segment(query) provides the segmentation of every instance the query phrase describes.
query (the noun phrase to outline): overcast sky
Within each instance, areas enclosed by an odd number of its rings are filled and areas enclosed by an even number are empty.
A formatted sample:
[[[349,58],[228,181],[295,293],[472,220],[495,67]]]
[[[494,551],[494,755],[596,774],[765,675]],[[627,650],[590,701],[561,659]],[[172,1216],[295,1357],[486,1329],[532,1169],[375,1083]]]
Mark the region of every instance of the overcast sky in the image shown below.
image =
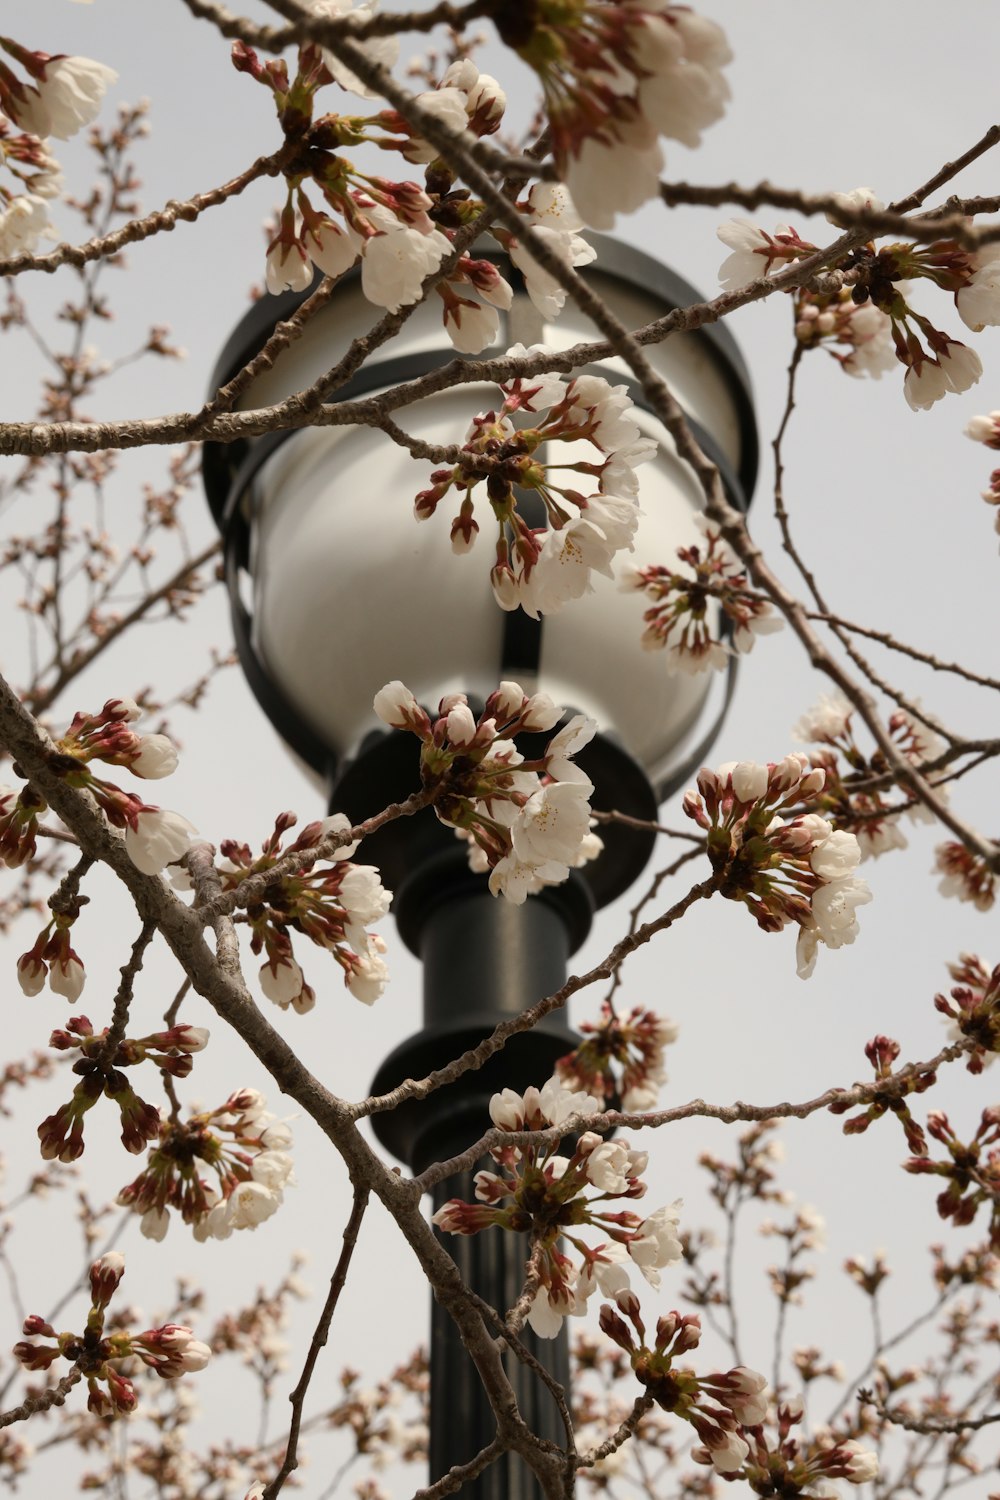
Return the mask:
[[[948,982],[944,964],[969,948],[997,962],[996,916],[938,898],[930,866],[940,831],[913,829],[909,848],[864,868],[874,892],[854,947],[821,954],[808,983],[795,977],[793,933],[764,937],[743,909],[713,901],[628,963],[625,1000],[665,1010],[682,1028],[670,1058],[665,1102],[799,1099],[868,1076],[862,1046],[878,1030],[900,1038],[905,1059],[931,1057],[945,1037],[931,997]],[[991,513],[977,498],[991,469],[990,455],[961,436],[969,416],[1000,406],[1000,343],[996,329],[968,336],[944,294],[920,303],[947,333],[973,341],[986,369],[979,388],[915,415],[902,399],[902,368],[877,382],[849,379],[820,354],[807,359],[787,448],[786,494],[796,534],[835,610],[986,672],[996,671],[998,554]],[[821,14],[793,0],[716,0],[703,8],[726,28],[734,51],[731,106],[696,154],[667,143],[667,177],[705,183],[770,181],[817,191],[869,185],[886,201],[904,195],[979,137],[995,119],[1000,17],[990,0],[964,0],[946,10],[922,0],[903,9],[851,0]],[[118,102],[150,97],[152,132],[140,155],[143,209],[213,187],[279,143],[268,94],[229,67],[228,44],[178,2],[6,0],[4,28],[27,45],[94,56],[119,70],[103,119]],[[239,200],[128,252],[129,274],[113,273],[115,320],[101,349],[121,353],[147,323],[169,323],[188,360],[139,365],[106,388],[94,413],[110,417],[188,410],[199,403],[213,362],[263,268],[262,222],[276,203],[273,183],[261,182]],[[861,1139],[845,1140],[835,1119],[786,1126],[787,1186],[829,1218],[825,1292],[792,1318],[792,1343],[821,1342],[852,1366],[868,1349],[861,1297],[835,1272],[845,1255],[885,1246],[899,1277],[887,1291],[889,1331],[926,1301],[926,1243],[955,1237],[934,1215],[932,1185],[899,1172],[903,1139],[888,1121]],[[294,807],[304,822],[324,811],[234,670],[214,684],[201,715],[175,718],[184,747],[180,769],[160,794],[213,841],[234,835],[258,847],[279,810]],[[129,1295],[152,1313],[174,1273],[205,1278],[221,1305],[281,1273],[291,1248],[308,1251],[317,1298],[330,1272],[350,1199],[345,1175],[304,1121],[295,1122],[298,1184],[271,1223],[225,1244],[194,1245],[178,1223],[162,1246],[127,1239]],[[419,970],[386,924],[392,984],[375,1009],[361,1008],[318,961],[306,965],[320,1001],[310,1016],[268,1014],[326,1084],[347,1097],[361,1096],[384,1053],[419,1023]],[[425,1335],[425,1304],[413,1259],[377,1206],[371,1209],[350,1301],[340,1311],[324,1370],[352,1362],[374,1380]],[[764,639],[743,665],[735,702],[710,762],[778,759],[794,747],[790,728],[823,689],[788,631]],[[145,632],[114,651],[56,707],[53,722],[151,682],[165,695],[196,678],[211,647],[230,648],[223,599],[212,597],[184,631]],[[781,412],[791,333],[790,306],[774,298],[729,320],[752,372],[765,456],[752,533],[785,578],[770,498],[769,444]],[[714,233],[726,210],[666,210],[651,204],[616,231],[714,295],[723,251]],[[13,1245],[25,1303],[42,1312],[77,1262],[66,1200],[31,1208]],[[648,1207],[685,1196],[685,1224],[698,1222],[705,1205],[695,1161],[699,1150],[724,1150],[723,1127],[692,1121],[653,1143]],[[77,924],[90,979],[79,1009],[103,1026],[130,924],[111,893]],[[962,733],[996,733],[996,701],[872,651],[879,667]],[[243,1082],[269,1089],[254,1061],[215,1026],[215,1044],[183,1089],[184,1099],[214,1104]],[[10,948],[8,1034],[13,1055],[41,1044],[67,1011],[48,991],[27,1003],[13,986],[12,963],[35,935],[30,922]],[[748,1237],[740,1259],[749,1364],[768,1368],[771,1342],[761,1274],[774,1245]],[[85,1168],[98,1196],[134,1176],[106,1117],[89,1128]],[[35,361],[26,341],[9,337],[0,373],[5,418],[32,416]],[[995,1095],[991,1083],[954,1071],[934,1095],[966,1137]],[[163,454],[126,454],[111,489],[110,517],[122,527],[144,484],[164,474]],[[955,787],[959,815],[996,835],[997,778],[990,770]],[[144,1018],[160,1015],[178,981],[164,952],[150,957],[138,992]],[[595,962],[620,932],[635,892],[602,915],[574,967]],[[22,279],[21,294],[50,309],[73,291],[72,271]],[[23,668],[22,625],[7,587],[0,656],[15,679]],[[994,151],[950,186],[962,194],[995,192],[999,159]],[[87,153],[76,142],[58,149],[71,193],[86,192]],[[524,73],[491,48],[487,58],[527,112]],[[667,1273],[661,1295],[643,1294],[651,1314],[673,1307],[676,1283]],[[194,546],[212,534],[196,496],[188,517]],[[8,1147],[9,1195],[31,1164]],[[804,236],[823,243],[830,227],[792,217]],[[200,1000],[183,1012],[194,1023],[212,1024]],[[578,1021],[596,1012],[596,991],[575,1006]],[[59,230],[78,238],[77,222],[60,209]],[[17,1115],[29,1138],[42,1112]],[[758,219],[769,231],[783,216],[764,209]],[[663,812],[666,823],[682,822],[678,801]],[[13,530],[30,523],[14,511],[3,519]],[[318,1470],[302,1493],[320,1494]],[[69,1241],[59,1266],[52,1241]]]

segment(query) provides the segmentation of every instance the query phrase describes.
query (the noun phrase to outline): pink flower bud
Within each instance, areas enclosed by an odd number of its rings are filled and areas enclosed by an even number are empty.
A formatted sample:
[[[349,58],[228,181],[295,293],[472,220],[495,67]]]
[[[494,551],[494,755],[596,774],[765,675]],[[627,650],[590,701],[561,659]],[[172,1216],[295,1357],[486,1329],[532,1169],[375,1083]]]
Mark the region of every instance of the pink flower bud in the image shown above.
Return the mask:
[[[92,1264],[90,1270],[90,1282],[92,1301],[95,1308],[103,1309],[107,1307],[123,1277],[125,1266],[124,1258],[120,1253],[111,1251],[105,1254]]]

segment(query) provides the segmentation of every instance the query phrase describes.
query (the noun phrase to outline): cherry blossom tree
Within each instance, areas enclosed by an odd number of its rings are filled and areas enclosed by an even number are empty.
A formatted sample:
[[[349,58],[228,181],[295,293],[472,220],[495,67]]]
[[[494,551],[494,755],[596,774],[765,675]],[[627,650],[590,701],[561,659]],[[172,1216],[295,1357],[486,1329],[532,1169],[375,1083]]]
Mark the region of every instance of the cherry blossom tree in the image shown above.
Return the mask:
[[[848,539],[871,613],[856,620],[832,604],[841,540],[835,518],[799,541],[809,482],[794,470],[796,414],[817,364],[864,400],[874,379],[906,423],[930,422],[983,380],[1000,317],[1000,198],[951,190],[1000,144],[1000,126],[952,142],[890,203],[872,189],[672,180],[674,150],[699,148],[731,108],[733,51],[719,19],[667,0],[447,0],[406,13],[348,0],[262,0],[260,20],[209,0],[177,0],[192,42],[259,107],[259,154],[222,183],[146,211],[137,201],[150,107],[113,104],[118,74],[105,60],[40,48],[31,9],[0,40],[0,255],[7,347],[35,350],[44,372],[38,403],[0,425],[8,646],[0,689],[0,853],[8,1001],[33,1040],[0,1073],[0,1110],[31,1144],[23,1184],[7,1194],[0,1257],[10,1291],[0,1450],[4,1478],[29,1486],[52,1454],[73,1453],[72,1483],[117,1494],[275,1496],[311,1471],[326,1496],[349,1474],[362,1500],[415,1489],[428,1499],[456,1491],[510,1452],[550,1497],[595,1488],[712,1497],[730,1483],[766,1495],[994,1493],[1000,1128],[988,1067],[1000,1047],[1000,954],[988,948],[1000,850],[983,806],[1000,740],[962,728],[1000,686],[978,663],[990,630],[950,580],[966,566],[957,552],[926,577],[907,567],[907,536],[927,523],[915,472],[869,505],[892,516],[893,551],[859,531]],[[224,827],[149,781],[197,782],[195,708],[234,768],[245,751],[215,700],[228,691],[229,643],[198,655],[188,680],[160,688],[170,655],[213,606],[219,550],[195,518],[198,447],[316,425],[362,427],[413,455],[412,525],[442,526],[501,612],[574,617],[601,574],[635,597],[635,642],[675,677],[720,674],[738,657],[777,680],[793,654],[808,695],[743,758],[701,768],[655,836],[667,848],[656,873],[591,962],[446,1067],[375,1099],[349,1070],[332,1086],[305,1027],[338,1006],[349,1036],[381,1011],[394,969],[387,891],[364,841],[399,817],[436,819],[456,835],[495,900],[520,905],[602,856],[602,830],[625,814],[597,811],[578,757],[597,726],[526,682],[500,681],[481,705],[458,692],[426,704],[402,680],[373,684],[373,715],[420,745],[412,793],[362,822],[287,812],[281,786],[258,784],[245,827]],[[258,190],[275,210],[256,258],[254,295],[306,294],[252,362],[196,409],[123,414],[121,371],[175,366],[183,354],[166,325],[127,322],[129,342],[110,360],[95,345],[113,313],[107,275],[181,231],[187,244]],[[624,992],[647,952],[668,972],[688,940],[704,969],[749,938],[783,960],[805,1010],[814,986],[845,984],[866,1028],[864,1077],[830,1074],[812,1091],[791,1068],[775,1105],[757,1095],[755,1056],[740,1062],[740,1102],[691,1097],[667,1052],[684,1033],[648,984]],[[865,1303],[871,1348],[848,1375],[838,1349],[790,1343],[789,1323],[814,1275],[823,1219],[781,1182],[781,1138],[820,1120],[828,1126],[810,1197],[871,1172],[877,1194],[920,1193],[935,1227],[927,1295],[886,1326],[888,1259],[872,1244],[845,1260],[845,1277]],[[649,347],[751,309],[783,325],[785,373],[773,444],[770,530],[739,512]],[[425,1487],[427,1358],[378,1335],[379,1370],[338,1334],[376,1212],[393,1248],[452,1317],[497,1421],[489,1446]],[[582,1039],[536,1087],[501,1089],[461,1155],[407,1175],[375,1149],[362,1123],[480,1067],[572,999]],[[701,207],[713,215],[716,293],[640,328],[623,324],[580,273],[596,256],[587,236],[640,209],[670,224]],[[980,944],[935,950],[938,969],[908,1001],[938,1028],[932,1049],[889,1035],[893,973],[864,955],[891,869],[928,839],[935,865],[914,929],[961,902],[984,928]],[[654,565],[630,566],[654,442],[641,430],[628,389],[591,368],[612,359],[640,389],[701,494],[697,537]],[[372,322],[336,367],[290,399],[239,407],[253,377],[296,341],[355,267]],[[549,1338],[587,1313],[572,1395],[556,1388],[565,1441],[551,1444],[518,1412],[503,1353],[544,1375],[523,1337]],[[341,386],[426,304],[462,359],[370,400],[334,399]],[[346,1191],[342,1220],[326,1232],[328,1290],[301,1340],[302,1264],[281,1227],[294,1191],[312,1193],[335,1170]],[[545,321],[575,303],[600,334],[589,345],[492,348],[515,293],[482,244],[502,249]],[[449,1236],[516,1236],[525,1270],[515,1304],[490,1308],[468,1288],[445,1247]],[[219,1312],[189,1271],[191,1247],[233,1265],[238,1245],[270,1243],[270,1287]],[[251,1371],[262,1419],[199,1433],[193,1403],[242,1365]],[[467,428],[435,448],[405,430],[416,399],[473,384]],[[753,1221],[780,1258],[766,1269],[768,1319],[747,1318],[736,1244]],[[44,1200],[48,1239],[83,1236],[70,1291],[42,1276],[25,1223]],[[890,576],[904,575],[929,628],[918,641],[882,621]],[[978,410],[937,429],[942,441],[1000,448],[1000,413]],[[706,1225],[654,1174],[679,1155],[705,1183]],[[425,1194],[460,1170],[477,1168],[473,1194],[426,1214]],[[769,996],[743,982],[761,1052],[769,1048]],[[222,286],[227,265],[176,255],[163,264]],[[125,1301],[156,1255],[154,1315]],[[141,495],[115,491],[131,449],[146,463]],[[320,1167],[294,1171],[300,1131],[313,1131]],[[342,1353],[334,1396],[320,1366],[328,1340]],[[984,460],[983,500],[997,507],[1000,479]],[[77,216],[72,236],[51,227],[58,204]],[[954,651],[943,614],[966,627]]]

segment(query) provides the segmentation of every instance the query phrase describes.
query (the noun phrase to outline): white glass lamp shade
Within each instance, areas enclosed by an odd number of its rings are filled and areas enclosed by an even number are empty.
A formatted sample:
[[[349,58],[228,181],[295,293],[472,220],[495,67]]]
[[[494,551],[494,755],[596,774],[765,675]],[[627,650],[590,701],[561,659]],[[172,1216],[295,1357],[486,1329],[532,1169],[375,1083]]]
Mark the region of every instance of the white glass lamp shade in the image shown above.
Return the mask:
[[[642,649],[644,595],[594,573],[592,592],[543,617],[528,653],[512,639],[509,616],[497,606],[489,583],[497,526],[483,489],[477,493],[478,540],[469,553],[455,555],[448,534],[458,502],[447,495],[429,521],[416,522],[412,502],[436,465],[413,457],[377,430],[363,426],[325,426],[296,431],[258,463],[239,500],[247,529],[252,646],[265,672],[335,760],[352,753],[377,722],[372,697],[385,682],[399,678],[432,710],[445,693],[462,692],[482,699],[506,677],[591,717],[643,767],[654,787],[663,784],[704,715],[715,674],[668,675],[664,652]],[[703,336],[677,335],[648,352],[731,475],[753,473],[755,433],[738,357]],[[671,439],[651,413],[639,409],[640,426],[658,443],[658,456],[639,470],[641,515],[633,554],[618,553],[616,574],[635,566],[675,563],[677,547],[696,541],[701,492],[691,470],[676,457]],[[374,318],[356,280],[344,283],[306,331],[244,395],[244,407],[264,406],[308,386],[331,366]],[[413,314],[400,336],[367,363],[366,395],[453,358],[436,298]],[[496,386],[469,384],[429,396],[393,413],[408,434],[432,443],[461,443],[473,416],[499,404]],[[569,307],[555,325],[544,325],[525,295],[517,293],[494,353],[517,341],[567,347],[598,338],[584,318]],[[608,270],[602,259],[587,277],[632,328],[667,311],[663,296]],[[609,358],[594,367],[615,383],[628,374]]]

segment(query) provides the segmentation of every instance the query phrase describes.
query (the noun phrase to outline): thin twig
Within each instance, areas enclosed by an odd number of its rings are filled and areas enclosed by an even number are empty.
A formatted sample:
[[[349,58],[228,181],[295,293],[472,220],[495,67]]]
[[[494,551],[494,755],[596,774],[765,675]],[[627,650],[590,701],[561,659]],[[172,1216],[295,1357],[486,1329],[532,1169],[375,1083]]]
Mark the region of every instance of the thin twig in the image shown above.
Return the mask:
[[[977,1418],[957,1418],[950,1420],[918,1419],[891,1410],[868,1390],[862,1389],[857,1392],[858,1402],[864,1406],[871,1406],[881,1418],[910,1431],[925,1435],[938,1434],[960,1434],[977,1430],[1000,1421],[1000,1412],[989,1413]]]
[[[120,971],[121,979],[115,998],[111,1024],[95,1061],[98,1070],[102,1071],[110,1066],[126,1031],[136,976],[142,968],[145,952],[156,930],[155,923],[146,920],[133,945],[129,959]]]
[[[581,976],[571,976],[561,988],[509,1020],[499,1024],[489,1036],[444,1067],[434,1071],[421,1080],[409,1079],[385,1095],[372,1097],[350,1106],[353,1117],[357,1119],[396,1108],[403,1100],[425,1098],[432,1092],[468,1072],[482,1067],[489,1058],[502,1049],[510,1037],[529,1030],[552,1011],[563,1006],[572,995],[600,979],[609,978],[629,954],[636,951],[658,933],[671,927],[697,900],[709,897],[716,889],[714,877],[694,887],[664,914],[623,937],[603,960]],[[434,1165],[415,1180],[423,1192],[450,1172],[438,1174]]]
[[[289,1397],[292,1413],[285,1455],[278,1472],[265,1488],[263,1500],[273,1500],[280,1492],[287,1478],[298,1466],[298,1443],[304,1402],[320,1353],[326,1345],[333,1316],[343,1289],[368,1202],[370,1189],[366,1186],[355,1186],[351,1214],[343,1232],[343,1247],[332,1276],[327,1297],[311,1340],[299,1381]]]
[[[284,151],[259,158],[243,172],[221,186],[185,200],[170,200],[164,207],[138,219],[133,219],[118,229],[77,246],[66,243],[43,255],[20,254],[0,259],[0,276],[14,276],[25,271],[54,272],[65,264],[80,268],[87,264],[116,254],[126,246],[142,241],[158,233],[172,231],[179,221],[193,222],[207,209],[221,204],[240,193],[252,182],[264,176],[275,176],[280,174]]]

